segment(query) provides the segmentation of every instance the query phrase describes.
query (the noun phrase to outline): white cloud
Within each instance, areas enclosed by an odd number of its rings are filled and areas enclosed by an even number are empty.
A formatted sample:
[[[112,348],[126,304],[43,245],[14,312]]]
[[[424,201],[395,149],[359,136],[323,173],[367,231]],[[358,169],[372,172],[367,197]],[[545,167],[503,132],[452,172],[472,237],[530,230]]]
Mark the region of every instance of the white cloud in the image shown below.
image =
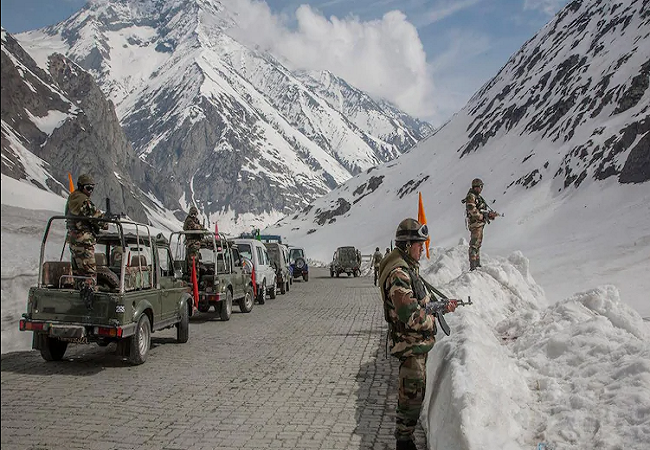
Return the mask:
[[[538,10],[550,16],[555,15],[569,0],[524,0],[524,10]]]
[[[418,26],[425,26],[442,20],[454,14],[459,11],[477,4],[481,0],[446,0],[438,2],[424,14],[421,22],[418,22]]]
[[[359,88],[376,97],[385,98],[412,115],[427,118],[434,117],[437,108],[434,95],[434,85],[431,68],[426,59],[426,54],[416,28],[401,11],[389,11],[380,20],[362,21],[356,16],[338,18],[333,16],[328,19],[307,5],[300,6],[295,13],[296,26],[291,28],[287,17],[272,14],[266,3],[241,0],[237,3],[238,29],[232,31],[234,38],[252,43],[274,54],[292,68],[319,70],[327,69]]]

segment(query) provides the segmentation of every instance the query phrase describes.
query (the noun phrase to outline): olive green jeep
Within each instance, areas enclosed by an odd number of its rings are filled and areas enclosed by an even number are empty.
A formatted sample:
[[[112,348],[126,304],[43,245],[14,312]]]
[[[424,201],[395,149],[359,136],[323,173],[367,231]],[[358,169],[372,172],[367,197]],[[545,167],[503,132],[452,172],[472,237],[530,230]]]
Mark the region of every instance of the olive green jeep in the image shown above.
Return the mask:
[[[198,299],[197,306],[199,312],[207,313],[212,306],[223,321],[227,321],[231,318],[233,302],[237,303],[241,312],[248,313],[252,311],[254,301],[252,277],[251,270],[246,267],[236,245],[222,234],[204,230],[173,232],[170,236],[174,258],[174,267],[177,274],[190,285],[194,287],[193,269],[196,275]],[[189,236],[199,239],[200,245],[198,257],[194,262],[194,270],[191,263],[186,256],[186,241]]]
[[[186,343],[189,337],[189,319],[193,311],[189,285],[175,275],[169,243],[162,234],[152,237],[148,226],[117,218],[105,219],[84,219],[95,223],[97,230],[104,224],[110,224],[107,231],[98,233],[95,254],[97,269],[96,279],[74,275],[69,251],[58,246],[55,238],[48,242],[51,229],[65,224],[66,216],[54,216],[48,221],[42,242],[39,263],[38,285],[29,290],[27,309],[20,321],[20,331],[33,331],[33,348],[38,349],[46,361],[62,360],[69,343],[85,344],[94,342],[103,347],[112,342],[117,342],[117,354],[127,358],[131,364],[145,363],[150,346],[152,332],[176,326],[178,343]],[[94,290],[83,290],[87,283],[95,286]],[[52,252],[52,247],[58,248],[61,252]]]
[[[341,273],[347,273],[348,276],[352,275],[357,278],[360,274],[361,258],[361,252],[352,246],[344,246],[338,248],[333,255],[332,261],[329,268],[331,277],[339,277]]]

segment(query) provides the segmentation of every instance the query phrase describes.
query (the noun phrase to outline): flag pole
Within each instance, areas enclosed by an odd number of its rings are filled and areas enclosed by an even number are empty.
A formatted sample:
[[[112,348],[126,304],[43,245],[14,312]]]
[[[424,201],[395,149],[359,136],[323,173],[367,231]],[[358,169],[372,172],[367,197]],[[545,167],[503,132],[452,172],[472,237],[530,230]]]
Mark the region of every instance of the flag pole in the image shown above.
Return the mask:
[[[418,222],[423,225],[427,224],[426,216],[424,210],[422,196],[421,192],[418,192],[419,199],[418,204]],[[426,254],[427,259],[430,259],[429,247],[430,241],[430,235],[425,242],[425,246]]]

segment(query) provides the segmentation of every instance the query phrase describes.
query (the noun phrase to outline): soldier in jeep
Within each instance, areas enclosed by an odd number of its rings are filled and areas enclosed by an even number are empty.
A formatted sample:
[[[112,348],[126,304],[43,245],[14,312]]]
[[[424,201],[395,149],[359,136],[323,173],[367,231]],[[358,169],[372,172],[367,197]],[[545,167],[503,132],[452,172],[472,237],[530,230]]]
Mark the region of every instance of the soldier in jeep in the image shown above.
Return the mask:
[[[83,278],[78,287],[83,291],[95,292],[97,283],[96,272],[95,250],[96,240],[101,228],[108,229],[108,224],[79,219],[78,217],[100,218],[104,217],[104,213],[96,207],[90,198],[95,186],[95,180],[88,174],[83,174],[78,177],[77,184],[77,189],[70,193],[66,204],[65,211],[65,216],[79,216],[66,220],[68,242],[71,253],[71,263],[74,276]]]

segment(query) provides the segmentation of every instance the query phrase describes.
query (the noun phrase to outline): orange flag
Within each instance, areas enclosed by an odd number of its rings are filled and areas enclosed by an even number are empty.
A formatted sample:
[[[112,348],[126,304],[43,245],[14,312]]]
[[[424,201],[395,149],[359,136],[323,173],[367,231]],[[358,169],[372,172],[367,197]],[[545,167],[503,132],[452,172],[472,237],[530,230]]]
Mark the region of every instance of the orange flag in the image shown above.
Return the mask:
[[[68,172],[69,186],[69,191],[70,193],[74,192],[74,185],[71,174],[69,173]]]
[[[421,192],[419,192],[418,218],[418,220],[422,225],[427,224],[427,222],[423,204]],[[430,235],[425,242],[425,246],[426,254],[427,259],[430,259],[429,249],[430,239]]]

